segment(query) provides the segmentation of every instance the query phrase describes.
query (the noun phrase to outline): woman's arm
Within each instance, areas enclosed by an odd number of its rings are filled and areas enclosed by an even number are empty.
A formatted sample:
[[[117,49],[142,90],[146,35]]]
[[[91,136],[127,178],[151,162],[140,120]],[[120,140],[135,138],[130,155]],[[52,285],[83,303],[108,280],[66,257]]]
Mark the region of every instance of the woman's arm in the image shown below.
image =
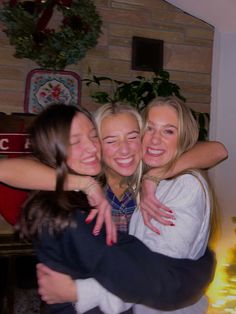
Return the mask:
[[[71,228],[63,237],[63,245],[56,244],[54,239],[51,244],[49,239],[44,233],[41,243],[41,250],[38,255],[40,261],[49,267],[60,272],[68,273],[74,278],[84,278],[93,277],[105,288],[126,302],[144,304],[154,308],[169,310],[180,308],[195,303],[204,292],[207,286],[212,279],[214,271],[214,257],[208,250],[203,257],[196,261],[192,260],[172,258],[152,251],[137,238],[127,235],[121,238],[117,244],[110,247],[104,245],[104,239],[102,233],[97,237],[93,237],[90,230],[93,226],[84,224],[84,218],[77,216],[77,228]],[[48,258],[47,250],[53,250],[55,256],[55,250],[58,245],[58,254],[63,254],[63,260]],[[63,252],[60,251],[64,248]]]
[[[212,167],[216,165],[228,157],[228,153],[225,147],[222,143],[215,141],[210,141],[208,142],[199,142],[190,150],[181,155],[171,169],[165,174],[160,174],[160,170],[155,168],[150,170],[149,174],[159,176],[161,175],[161,178],[168,178],[174,176],[183,171],[194,168],[199,169],[206,169]]]
[[[228,153],[225,147],[222,143],[215,141],[211,141],[207,142],[199,142],[190,150],[182,155],[177,161],[175,166],[173,170],[173,176],[187,169],[193,168],[202,169],[206,169],[214,166],[224,160],[228,157]]]
[[[56,180],[56,170],[34,159],[26,158],[10,158],[8,159],[0,159],[0,181],[8,185],[18,188],[33,190],[55,190]],[[66,182],[65,189],[68,190],[85,189],[87,185],[91,184],[91,182],[94,182],[92,178],[87,176],[82,176],[70,175],[68,180]]]
[[[166,255],[178,258],[187,258],[196,259],[200,257],[204,252],[208,242],[210,226],[211,207],[208,192],[208,187],[206,182],[200,174],[196,171],[187,174],[181,175],[172,179],[161,182],[156,192],[156,195],[161,201],[174,210],[176,219],[174,227],[168,227],[164,226],[157,221],[153,221],[153,225],[160,229],[161,236],[158,236],[145,226],[141,217],[141,214],[137,211],[133,214],[130,225],[130,233],[137,237],[152,250]]]
[[[75,304],[75,308],[77,311],[77,313],[84,313],[93,309],[97,307],[105,314],[117,314],[122,313],[126,311],[134,305],[133,303],[124,302],[124,301],[104,288],[101,284],[92,278],[88,278],[90,279],[76,280],[74,284],[77,294],[77,300],[78,300]]]
[[[40,296],[41,296],[42,300],[49,304],[62,303],[75,303],[75,307],[78,313],[84,313],[98,306],[104,314],[115,314],[124,312],[133,305],[130,303],[125,303],[119,298],[104,288],[93,278],[73,280],[71,277],[65,274],[59,273],[49,268],[43,264],[37,264],[38,291]]]
[[[222,143],[214,141],[210,141],[208,142],[198,142],[192,149],[185,153],[181,155],[169,171],[163,174],[163,169],[155,168],[149,170],[148,174],[150,178],[149,180],[147,175],[146,178],[142,183],[141,198],[140,206],[145,224],[154,232],[159,233],[159,229],[153,226],[151,222],[152,218],[165,225],[170,225],[174,223],[173,219],[172,210],[159,202],[159,200],[155,197],[155,193],[157,185],[154,181],[150,180],[153,176],[160,180],[172,177],[178,174],[183,171],[194,168],[203,169],[209,168],[214,166],[228,157],[228,153],[226,149]]]
[[[32,158],[11,158],[9,159],[4,159],[0,160],[0,181],[8,185],[18,188],[33,190],[55,190],[56,180],[56,170],[47,166]],[[97,215],[96,224],[93,231],[95,235],[99,233],[104,222],[105,222],[107,234],[107,244],[109,245],[117,241],[115,224],[112,221],[110,204],[109,204],[104,195],[102,188],[95,179],[89,176],[69,175],[69,176],[65,184],[65,190],[82,190],[87,195],[90,205],[94,207],[87,219],[87,223],[91,222]]]

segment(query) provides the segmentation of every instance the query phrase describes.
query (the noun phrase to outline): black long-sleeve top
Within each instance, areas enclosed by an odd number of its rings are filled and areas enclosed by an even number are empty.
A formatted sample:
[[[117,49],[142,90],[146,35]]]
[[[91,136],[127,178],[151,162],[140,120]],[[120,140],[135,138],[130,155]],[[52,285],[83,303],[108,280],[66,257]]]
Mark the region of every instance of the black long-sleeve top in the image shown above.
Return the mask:
[[[150,307],[165,310],[172,310],[186,306],[194,303],[202,296],[213,277],[215,265],[215,261],[214,254],[208,249],[204,256],[198,260],[181,259],[173,258],[157,253],[153,252],[149,249],[139,240],[133,236],[129,235],[120,235],[118,243],[112,246],[107,246],[105,240],[105,233],[103,229],[99,236],[92,235],[93,223],[88,225],[85,222],[87,214],[77,209],[74,214],[77,227],[68,227],[59,234],[53,236],[45,229],[35,244],[37,255],[39,260],[54,270],[68,274],[74,278],[86,278],[93,277],[107,289],[127,302],[137,303],[146,305]],[[62,305],[58,305],[58,309],[53,313],[70,313],[66,310],[67,304]]]

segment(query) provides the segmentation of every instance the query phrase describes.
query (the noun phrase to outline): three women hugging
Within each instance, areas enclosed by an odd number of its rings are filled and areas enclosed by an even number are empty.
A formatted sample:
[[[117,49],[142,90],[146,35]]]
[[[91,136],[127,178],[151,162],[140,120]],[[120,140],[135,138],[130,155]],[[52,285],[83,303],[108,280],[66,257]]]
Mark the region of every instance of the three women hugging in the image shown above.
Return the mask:
[[[227,151],[221,143],[215,142],[197,143],[198,127],[187,106],[174,96],[163,98],[156,98],[147,107],[143,121],[138,112],[133,108],[121,103],[107,104],[98,109],[93,117],[83,108],[59,104],[50,106],[37,116],[30,130],[34,159],[23,159],[19,158],[0,161],[0,181],[13,186],[35,190],[24,205],[18,228],[21,236],[32,239],[40,263],[37,268],[38,273],[39,291],[43,300],[50,304],[49,309],[50,313],[84,313],[93,309],[90,313],[120,313],[132,308],[133,313],[160,313],[168,311],[176,313],[206,313],[207,301],[203,295],[214,274],[215,261],[213,252],[207,248],[212,224],[213,208],[210,189],[202,174],[197,169],[213,166],[227,157]],[[93,219],[97,215],[96,223]]]

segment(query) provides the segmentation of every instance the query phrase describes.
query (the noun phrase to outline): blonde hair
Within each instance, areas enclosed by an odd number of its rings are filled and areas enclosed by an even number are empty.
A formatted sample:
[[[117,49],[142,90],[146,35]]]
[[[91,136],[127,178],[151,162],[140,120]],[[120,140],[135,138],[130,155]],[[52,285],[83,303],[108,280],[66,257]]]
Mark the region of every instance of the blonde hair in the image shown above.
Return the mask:
[[[178,158],[185,152],[191,149],[196,143],[198,139],[198,135],[199,131],[197,123],[192,114],[190,108],[188,108],[186,104],[175,96],[169,96],[167,97],[157,97],[150,102],[146,108],[144,115],[144,121],[146,125],[148,115],[150,111],[153,107],[168,106],[172,108],[176,111],[178,118],[178,136],[177,149],[175,154],[172,160],[164,167],[167,172],[176,160]]]
[[[119,114],[123,114],[123,113],[132,115],[136,120],[137,120],[140,131],[140,136],[142,136],[143,128],[143,121],[141,116],[137,110],[133,107],[125,103],[117,102],[115,103],[108,103],[103,105],[95,111],[94,115],[94,119],[97,126],[98,132],[98,134],[101,140],[101,127],[102,123],[105,118],[115,116]],[[133,175],[129,177],[127,182],[129,187],[137,194],[140,184],[142,173],[142,161],[140,160],[139,164],[137,168],[137,169]],[[99,178],[103,181],[104,184],[106,181],[104,174]]]
[[[178,138],[176,154],[173,158],[167,165],[163,167],[163,173],[167,172],[174,163],[178,157],[179,157],[185,152],[191,149],[196,143],[198,139],[199,130],[197,122],[193,116],[190,109],[183,101],[174,96],[167,97],[158,97],[152,100],[147,107],[145,111],[144,120],[146,125],[147,119],[150,109],[154,107],[167,106],[173,108],[176,112],[178,116]],[[190,174],[194,176],[198,180],[201,185],[205,195],[205,197],[207,193],[209,198],[211,209],[211,230],[209,242],[212,245],[217,236],[217,232],[219,232],[219,215],[217,203],[215,195],[208,177],[201,172],[201,175],[204,177],[207,183],[207,192],[202,183],[196,175],[196,172],[200,172],[198,169],[189,169],[178,174],[177,176],[184,174]]]

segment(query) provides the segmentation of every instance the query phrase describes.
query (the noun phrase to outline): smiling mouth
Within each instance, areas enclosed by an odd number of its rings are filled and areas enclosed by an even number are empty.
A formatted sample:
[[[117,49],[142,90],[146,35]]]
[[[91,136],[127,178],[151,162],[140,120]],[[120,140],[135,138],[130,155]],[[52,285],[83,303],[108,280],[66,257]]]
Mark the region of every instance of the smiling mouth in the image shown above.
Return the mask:
[[[165,151],[156,149],[148,148],[147,148],[146,152],[150,155],[154,155],[159,156],[163,154],[164,152]]]
[[[133,157],[128,157],[130,158],[121,159],[117,159],[116,162],[121,165],[129,165],[134,162],[132,161],[134,160]]]
[[[83,161],[84,164],[88,164],[96,162],[98,162],[98,160],[96,156],[92,157],[91,157],[84,160]]]

